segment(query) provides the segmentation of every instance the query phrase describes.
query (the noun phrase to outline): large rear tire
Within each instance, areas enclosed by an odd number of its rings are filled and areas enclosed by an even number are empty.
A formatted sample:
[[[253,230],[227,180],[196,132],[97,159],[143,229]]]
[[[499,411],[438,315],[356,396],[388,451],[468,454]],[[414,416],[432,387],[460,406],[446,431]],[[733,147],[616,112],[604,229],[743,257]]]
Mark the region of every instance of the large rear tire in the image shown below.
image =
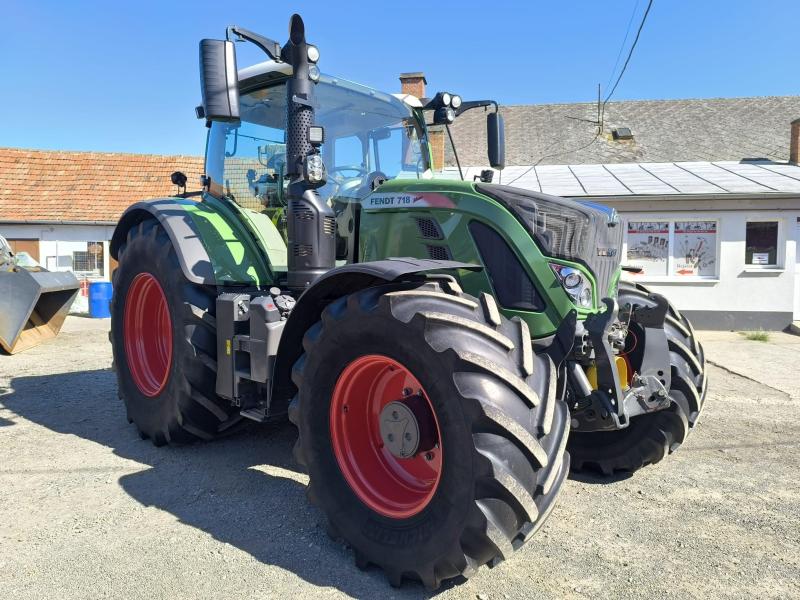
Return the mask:
[[[300,432],[294,455],[310,474],[308,497],[326,513],[332,533],[352,545],[359,567],[375,564],[384,569],[391,584],[399,586],[404,577],[422,581],[430,589],[436,589],[444,579],[471,575],[481,564],[501,562],[527,541],[548,516],[570,466],[565,449],[570,419],[566,405],[555,397],[555,373],[551,358],[533,351],[527,326],[519,319],[509,321],[501,317],[493,298],[485,294],[480,300],[463,294],[453,282],[378,286],[331,302],[316,325],[304,335],[304,354],[296,364],[292,374],[299,391],[288,414]],[[428,430],[435,430],[437,443],[424,457],[398,458],[387,451],[380,436],[381,407],[409,393],[427,399]]]
[[[193,284],[184,277],[170,239],[156,219],[147,219],[131,229],[118,254],[119,265],[113,274],[114,292],[111,307],[111,336],[119,393],[127,408],[128,419],[137,426],[142,437],[151,439],[155,445],[209,440],[226,431],[240,420],[237,408],[215,394],[216,359],[215,288]]]
[[[665,329],[670,353],[671,383],[669,394],[672,401],[668,408],[654,413],[634,417],[627,428],[616,431],[571,434],[568,446],[574,471],[594,471],[609,476],[617,472],[633,472],[644,466],[658,462],[680,447],[696,423],[702,410],[707,389],[704,352],[689,321],[670,303],[665,323]],[[650,291],[641,284],[620,281],[618,299],[619,306],[631,305],[654,306],[654,302],[649,298]]]

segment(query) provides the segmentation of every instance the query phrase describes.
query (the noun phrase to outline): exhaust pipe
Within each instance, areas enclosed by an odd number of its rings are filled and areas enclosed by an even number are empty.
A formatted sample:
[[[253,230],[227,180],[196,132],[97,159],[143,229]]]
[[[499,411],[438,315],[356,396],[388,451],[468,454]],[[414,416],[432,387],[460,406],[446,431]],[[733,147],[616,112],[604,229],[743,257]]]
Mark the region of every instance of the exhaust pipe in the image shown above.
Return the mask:
[[[291,17],[289,41],[282,47],[281,58],[292,66],[293,74],[287,85],[287,114],[286,147],[287,175],[290,180],[287,191],[288,261],[288,288],[297,291],[303,291],[320,276],[335,266],[335,214],[330,206],[321,198],[316,189],[325,183],[324,176],[321,180],[311,180],[308,173],[308,157],[316,155],[316,148],[309,134],[314,122],[314,90],[315,80],[311,79],[312,69],[318,75],[317,67],[309,59],[309,51],[317,53],[316,48],[306,43],[304,25],[300,16],[296,14]],[[318,156],[315,161],[321,164]]]

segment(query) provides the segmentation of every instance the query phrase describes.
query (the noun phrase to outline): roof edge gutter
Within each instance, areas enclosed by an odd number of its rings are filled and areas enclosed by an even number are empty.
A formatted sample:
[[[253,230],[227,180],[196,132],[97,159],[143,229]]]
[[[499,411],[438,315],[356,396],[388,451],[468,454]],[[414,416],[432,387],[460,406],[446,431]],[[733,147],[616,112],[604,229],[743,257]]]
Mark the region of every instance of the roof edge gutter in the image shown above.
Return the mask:
[[[0,218],[0,224],[5,225],[92,225],[113,226],[117,225],[117,221],[89,221],[67,220],[42,220],[4,219]]]
[[[646,194],[594,195],[572,195],[564,196],[576,201],[588,200],[607,201],[611,200],[623,202],[630,201],[665,201],[686,200],[690,201],[707,200],[752,200],[756,197],[763,199],[795,199],[800,200],[800,192],[738,192],[736,193],[717,193],[683,194],[679,193],[663,194]]]

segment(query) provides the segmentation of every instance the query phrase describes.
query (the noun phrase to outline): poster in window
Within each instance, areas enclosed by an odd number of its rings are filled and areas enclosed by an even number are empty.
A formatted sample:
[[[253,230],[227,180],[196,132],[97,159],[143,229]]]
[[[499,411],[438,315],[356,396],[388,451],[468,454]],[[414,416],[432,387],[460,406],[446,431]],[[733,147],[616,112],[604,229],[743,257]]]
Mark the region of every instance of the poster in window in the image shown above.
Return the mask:
[[[769,253],[767,252],[753,252],[750,264],[755,265],[770,265]]]
[[[714,276],[716,272],[716,257],[717,245],[716,241],[717,225],[716,221],[675,221],[674,252],[674,275],[681,276]]]
[[[667,275],[667,268],[669,252],[669,222],[663,221],[633,221],[628,223],[628,241],[627,260],[629,264],[642,269],[642,275]]]

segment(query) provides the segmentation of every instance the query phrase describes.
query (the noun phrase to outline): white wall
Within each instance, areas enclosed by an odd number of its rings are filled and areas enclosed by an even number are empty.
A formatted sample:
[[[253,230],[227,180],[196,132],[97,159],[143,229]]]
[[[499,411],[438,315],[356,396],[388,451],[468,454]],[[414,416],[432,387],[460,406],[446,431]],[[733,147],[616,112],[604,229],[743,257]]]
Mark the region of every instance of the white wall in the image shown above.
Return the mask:
[[[800,211],[774,210],[741,210],[671,211],[667,209],[669,203],[665,201],[659,211],[628,212],[620,205],[620,215],[624,221],[669,219],[702,220],[717,220],[718,226],[717,278],[673,278],[638,276],[632,278],[665,295],[680,309],[699,311],[741,311],[794,312],[796,247],[798,232],[796,225]],[[778,220],[778,268],[761,270],[745,265],[745,234],[747,220]],[[626,263],[627,233],[622,258]]]
[[[34,225],[18,224],[10,225],[0,223],[0,234],[7,238],[18,238],[39,239],[39,262],[47,268],[47,256],[55,257],[59,255],[71,255],[73,251],[86,250],[86,242],[104,242],[104,268],[103,279],[110,280],[110,259],[108,242],[113,234],[114,226],[94,225]]]

